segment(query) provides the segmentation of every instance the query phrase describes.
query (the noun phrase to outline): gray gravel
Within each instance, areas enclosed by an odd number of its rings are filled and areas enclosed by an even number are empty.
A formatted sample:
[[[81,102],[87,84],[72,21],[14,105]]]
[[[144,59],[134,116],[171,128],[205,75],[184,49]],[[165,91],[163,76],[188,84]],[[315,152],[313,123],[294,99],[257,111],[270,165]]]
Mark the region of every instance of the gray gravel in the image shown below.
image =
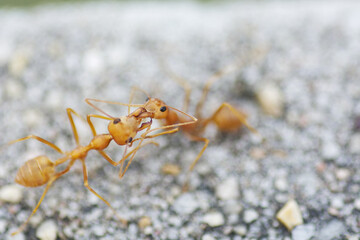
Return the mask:
[[[213,73],[238,59],[244,61],[245,65],[215,83],[210,92],[203,114],[209,116],[224,100],[242,109],[249,115],[249,121],[267,141],[262,142],[260,138],[246,130],[229,134],[219,134],[213,126],[205,133],[212,141],[191,176],[189,193],[182,193],[181,188],[186,176],[186,171],[177,176],[163,175],[160,170],[165,163],[177,164],[186,169],[202,147],[201,143],[190,142],[182,133],[156,138],[161,147],[149,146],[139,151],[134,162],[123,179],[118,179],[118,172],[96,153],[90,153],[87,159],[90,185],[112,204],[121,216],[129,220],[129,225],[126,229],[119,226],[113,213],[108,207],[83,187],[81,165],[77,163],[71,171],[56,182],[49,191],[39,210],[25,231],[13,238],[9,236],[29,215],[42,193],[42,188],[11,189],[18,168],[28,159],[41,154],[57,159],[59,155],[36,141],[26,141],[1,150],[0,188],[11,187],[7,192],[16,191],[21,200],[2,196],[0,203],[0,239],[34,239],[38,236],[47,236],[53,240],[54,229],[57,239],[204,239],[359,239],[360,229],[360,134],[360,27],[359,2],[335,2],[243,3],[204,5],[189,3],[150,3],[63,5],[48,6],[27,10],[0,10],[0,120],[1,144],[31,134],[42,136],[65,150],[73,149],[74,143],[64,108],[71,107],[83,115],[95,112],[82,101],[87,97],[127,102],[131,86],[140,86],[153,96],[161,98],[171,106],[182,108],[184,92],[161,68],[161,59],[175,72],[188,80],[192,87],[192,113],[206,79]],[[275,219],[276,212],[291,198],[299,204],[304,223],[290,232]],[[86,144],[91,136],[87,125],[77,120],[81,141]],[[126,115],[127,108],[118,106],[104,106],[111,114]],[[273,87],[268,96],[269,105],[258,102],[265,87],[269,85]],[[112,144],[109,154],[115,159],[121,159],[123,149]],[[151,218],[151,225],[141,229],[137,223],[145,216]],[[102,121],[96,121],[98,132],[106,132],[106,124]],[[146,97],[138,93],[134,101],[143,102]],[[45,223],[51,223],[51,227],[41,231]]]

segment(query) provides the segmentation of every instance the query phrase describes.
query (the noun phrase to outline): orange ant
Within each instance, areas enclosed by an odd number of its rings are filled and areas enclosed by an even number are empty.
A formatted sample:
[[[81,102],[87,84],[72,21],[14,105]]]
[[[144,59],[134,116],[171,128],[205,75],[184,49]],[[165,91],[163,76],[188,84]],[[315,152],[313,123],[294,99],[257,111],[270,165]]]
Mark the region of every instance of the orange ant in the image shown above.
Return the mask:
[[[94,194],[112,209],[123,225],[126,225],[126,220],[119,217],[114,209],[109,202],[102,197],[89,186],[86,166],[85,161],[87,154],[90,150],[96,150],[111,164],[115,166],[123,162],[132,154],[132,159],[138,149],[150,143],[158,144],[152,141],[140,145],[143,141],[150,129],[152,121],[142,123],[143,119],[148,117],[145,108],[139,108],[128,115],[119,118],[107,117],[95,115],[88,115],[87,120],[93,134],[93,138],[87,146],[80,145],[78,133],[73,120],[73,114],[80,118],[82,117],[72,109],[68,107],[67,112],[77,147],[68,152],[64,152],[56,145],[38,136],[32,135],[9,142],[7,145],[30,139],[35,139],[51,147],[64,156],[53,162],[45,155],[36,157],[25,162],[18,171],[15,180],[17,183],[26,187],[38,187],[47,184],[41,197],[28,219],[11,235],[15,235],[23,230],[30,219],[36,212],[53,182],[70,170],[76,160],[81,160],[85,187]],[[127,154],[125,149],[123,159],[118,162],[113,161],[104,151],[108,146],[113,139],[119,145],[131,146],[136,140],[141,140],[140,144],[133,150]],[[109,134],[97,134],[95,129],[90,119],[92,117],[96,117],[104,119],[111,120],[108,126]],[[70,160],[66,168],[59,172],[55,172],[55,167],[66,162]],[[135,139],[136,133],[145,129],[149,130],[141,138]],[[169,132],[176,132],[178,129],[174,129]]]
[[[209,143],[209,139],[202,136],[206,128],[210,123],[214,123],[220,131],[227,132],[231,132],[236,131],[245,125],[252,133],[257,133],[257,130],[247,123],[247,115],[243,112],[235,108],[227,102],[223,102],[211,116],[207,118],[202,118],[202,109],[206,100],[209,90],[212,84],[223,76],[233,71],[240,66],[236,64],[233,64],[215,73],[208,79],[205,85],[200,99],[196,106],[196,110],[195,115],[198,120],[192,124],[183,124],[189,122],[188,115],[179,115],[165,104],[161,99],[150,97],[145,91],[136,87],[132,88],[131,98],[136,90],[141,91],[148,96],[145,104],[127,104],[116,102],[93,99],[87,99],[87,103],[91,105],[94,109],[100,110],[88,101],[92,101],[135,107],[145,108],[147,112],[147,116],[151,118],[164,120],[164,124],[163,128],[181,127],[183,131],[191,140],[204,142],[204,146],[198,154],[194,161],[190,165],[188,173],[192,171],[205,150]],[[191,89],[188,83],[182,78],[169,71],[166,72],[179,83],[185,89],[185,97],[183,111],[182,113],[187,112],[190,101],[190,95]],[[188,178],[183,187],[185,191],[188,187]]]

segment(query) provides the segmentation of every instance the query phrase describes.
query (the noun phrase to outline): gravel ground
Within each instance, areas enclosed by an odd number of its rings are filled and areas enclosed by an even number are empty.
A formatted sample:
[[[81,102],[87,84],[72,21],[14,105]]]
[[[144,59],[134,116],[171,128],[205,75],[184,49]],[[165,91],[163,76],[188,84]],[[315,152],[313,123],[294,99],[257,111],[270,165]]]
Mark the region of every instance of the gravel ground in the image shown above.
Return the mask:
[[[112,204],[119,214],[130,222],[126,229],[119,226],[112,211],[83,186],[81,164],[77,163],[72,170],[53,185],[26,230],[13,238],[9,236],[29,215],[41,195],[43,188],[24,188],[13,185],[17,169],[34,156],[45,154],[54,159],[60,156],[36,141],[21,142],[2,150],[0,156],[2,166],[0,170],[0,239],[155,239],[234,239],[322,239],[359,239],[360,229],[360,158],[360,26],[359,3],[318,2],[264,3],[235,3],[224,5],[206,5],[170,3],[98,4],[48,6],[27,10],[0,10],[0,120],[1,144],[31,134],[39,135],[68,151],[75,146],[65,109],[70,106],[84,116],[95,112],[84,103],[85,97],[127,102],[131,86],[140,86],[153,96],[163,99],[168,105],[182,108],[184,90],[165,73],[160,63],[165,62],[168,68],[187,79],[192,87],[192,103],[189,113],[193,113],[205,82],[213,73],[239,59],[245,64],[214,84],[204,108],[204,115],[209,116],[225,100],[249,114],[249,122],[259,130],[265,141],[245,129],[228,134],[220,133],[211,125],[205,134],[212,141],[191,176],[189,192],[183,193],[181,189],[188,166],[202,147],[201,143],[191,142],[181,133],[157,138],[160,147],[148,146],[138,152],[135,160],[122,180],[118,179],[118,170],[110,165],[96,153],[90,152],[87,159],[90,185]],[[298,204],[303,222],[289,232],[276,218],[276,213],[292,198]],[[160,169],[167,163],[176,164],[184,170],[178,176],[164,175]],[[84,145],[92,138],[85,122],[76,121]],[[121,115],[126,114],[126,107],[103,106],[109,113]],[[109,153],[114,159],[121,159],[123,148],[111,145]],[[105,132],[107,123],[96,120],[98,132]],[[140,104],[146,97],[139,93],[134,99]]]

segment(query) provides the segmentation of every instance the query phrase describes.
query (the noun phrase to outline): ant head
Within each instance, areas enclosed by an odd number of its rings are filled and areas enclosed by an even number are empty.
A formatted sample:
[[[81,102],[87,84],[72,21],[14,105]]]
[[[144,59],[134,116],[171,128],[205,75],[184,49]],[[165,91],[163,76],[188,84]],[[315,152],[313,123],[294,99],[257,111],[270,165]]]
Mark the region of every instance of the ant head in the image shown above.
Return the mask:
[[[168,115],[170,110],[168,106],[162,101],[160,99],[154,98],[148,98],[146,104],[145,102],[144,107],[148,113],[149,112],[150,112],[154,114],[153,118],[158,119],[163,119],[167,118]]]
[[[141,122],[141,119],[137,119],[134,117],[121,116],[123,117],[117,118],[116,118],[110,122],[108,126],[108,130],[111,135],[116,143],[119,145],[125,145],[132,142],[132,141],[135,137],[137,133],[138,126]]]

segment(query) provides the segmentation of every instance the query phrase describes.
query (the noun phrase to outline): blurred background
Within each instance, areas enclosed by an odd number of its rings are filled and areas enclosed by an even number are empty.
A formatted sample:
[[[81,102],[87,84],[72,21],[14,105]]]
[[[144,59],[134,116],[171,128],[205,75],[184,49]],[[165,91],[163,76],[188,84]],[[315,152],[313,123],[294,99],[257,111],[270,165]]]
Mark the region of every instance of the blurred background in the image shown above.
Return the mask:
[[[28,159],[45,154],[54,160],[62,156],[37,141],[27,140],[2,149],[0,155],[0,239],[199,239],[203,240],[284,239],[302,240],[319,239],[326,240],[337,239],[358,240],[360,231],[360,180],[359,175],[360,129],[360,4],[356,1],[76,1],[13,1],[1,0],[0,7],[0,144],[32,134],[43,137],[66,151],[73,149],[75,145],[65,108],[70,107],[83,116],[96,112],[83,102],[86,97],[127,103],[133,86],[141,87],[151,96],[161,98],[170,106],[183,109],[185,90],[172,75],[183,79],[191,88],[189,114],[193,114],[206,83],[217,72],[235,64],[235,69],[217,80],[211,87],[202,112],[204,117],[210,117],[224,101],[247,114],[249,123],[259,131],[261,138],[244,128],[228,133],[220,132],[213,124],[203,133],[211,142],[190,177],[189,192],[181,192],[188,168],[204,144],[192,141],[181,133],[155,138],[160,147],[147,146],[139,151],[124,178],[118,179],[118,169],[110,165],[96,153],[90,152],[86,161],[91,186],[114,206],[118,214],[130,221],[127,228],[120,227],[112,211],[84,187],[81,164],[76,163],[71,171],[54,183],[26,230],[13,238],[9,235],[28,217],[41,195],[43,188],[25,188],[13,183],[17,171]],[[87,144],[92,137],[87,124],[77,118],[76,123],[82,144]],[[102,108],[114,116],[127,115],[127,107],[101,104]],[[107,151],[114,160],[121,159],[124,149],[112,143]],[[106,133],[108,122],[94,119],[98,133]],[[142,104],[147,96],[141,92],[136,92],[133,102]],[[172,164],[174,171],[164,171],[165,164]]]

